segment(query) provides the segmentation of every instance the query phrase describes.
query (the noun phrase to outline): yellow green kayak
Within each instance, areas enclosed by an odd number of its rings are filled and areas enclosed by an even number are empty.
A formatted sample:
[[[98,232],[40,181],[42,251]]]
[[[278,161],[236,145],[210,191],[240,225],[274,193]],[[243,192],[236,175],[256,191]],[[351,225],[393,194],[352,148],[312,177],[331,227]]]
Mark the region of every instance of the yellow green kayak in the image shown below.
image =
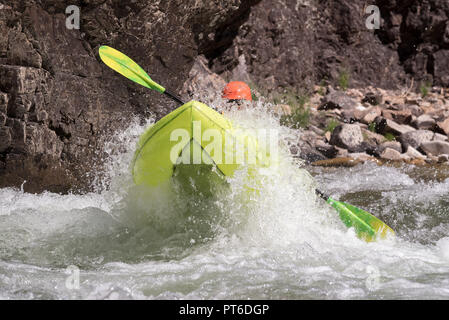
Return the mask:
[[[132,173],[135,184],[140,185],[156,186],[165,181],[169,180],[181,167],[192,171],[199,170],[214,170],[218,175],[231,176],[244,164],[255,166],[267,165],[269,157],[260,152],[256,138],[232,126],[231,122],[225,118],[221,114],[204,104],[196,101],[190,101],[175,110],[160,120],[146,131],[139,140],[132,164]]]

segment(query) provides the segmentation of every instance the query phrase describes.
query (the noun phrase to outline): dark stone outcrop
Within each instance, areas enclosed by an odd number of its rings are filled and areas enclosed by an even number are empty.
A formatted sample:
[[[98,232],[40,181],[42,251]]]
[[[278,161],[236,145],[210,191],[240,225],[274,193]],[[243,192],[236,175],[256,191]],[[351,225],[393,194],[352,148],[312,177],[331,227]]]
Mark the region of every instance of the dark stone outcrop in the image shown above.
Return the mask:
[[[415,88],[428,83],[443,86],[449,86],[449,11],[449,2],[442,0],[403,0],[399,1],[377,0],[370,3],[379,7],[381,19],[380,30],[368,30],[364,24],[369,16],[365,11],[368,2],[359,0],[355,1],[340,0],[332,1],[299,1],[293,0],[279,1],[263,0],[251,9],[249,19],[240,28],[237,36],[229,47],[220,56],[210,55],[212,69],[230,79],[246,77],[258,85],[266,89],[276,90],[288,87],[307,88],[324,80],[336,86],[345,75],[349,86],[357,87],[370,85],[383,88],[397,88],[409,83],[411,78],[415,79],[414,84]]]
[[[97,52],[100,45],[109,45],[124,52],[140,64],[157,81],[178,92],[189,77],[190,71],[199,52],[212,50],[213,41],[202,41],[215,33],[222,34],[230,24],[236,30],[254,1],[248,0],[238,0],[222,2],[176,1],[143,1],[124,2],[115,0],[69,1],[55,1],[11,0],[0,9],[0,187],[19,186],[26,180],[24,191],[39,192],[45,190],[60,192],[89,190],[91,180],[102,168],[103,159],[102,148],[103,142],[116,131],[124,128],[133,116],[147,117],[150,112],[160,118],[175,107],[175,103],[157,93],[139,86],[120,76],[100,62]],[[78,5],[81,10],[80,30],[66,28],[66,9],[67,5]]]

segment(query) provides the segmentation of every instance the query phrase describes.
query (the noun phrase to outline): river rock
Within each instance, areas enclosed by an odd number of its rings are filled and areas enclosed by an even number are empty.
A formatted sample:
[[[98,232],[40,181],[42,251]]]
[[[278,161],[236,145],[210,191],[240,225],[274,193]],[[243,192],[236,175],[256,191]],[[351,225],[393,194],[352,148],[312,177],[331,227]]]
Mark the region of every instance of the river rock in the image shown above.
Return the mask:
[[[449,137],[445,135],[439,133],[435,133],[433,139],[433,140],[440,141],[448,141],[449,139]]]
[[[449,154],[449,144],[448,142],[440,141],[430,141],[428,142],[423,142],[420,147],[424,152],[428,155],[438,156],[442,154]]]
[[[380,157],[383,159],[388,160],[398,161],[403,159],[400,152],[391,148],[387,148],[381,153]]]
[[[449,117],[444,120],[437,123],[438,128],[448,136],[449,136]]]
[[[372,92],[367,92],[362,100],[362,103],[368,103],[374,106],[378,105],[382,103],[383,97],[381,94],[376,94]]]
[[[449,161],[449,155],[447,154],[441,154],[443,155],[439,155],[438,158],[438,163],[444,163]]]
[[[358,164],[363,162],[362,160],[349,157],[338,157],[336,158],[323,160],[319,160],[312,163],[313,166],[332,167],[353,167],[357,165]]]
[[[356,150],[360,146],[363,141],[363,137],[361,129],[358,125],[354,124],[344,124],[336,127],[333,132],[330,140],[330,144],[350,150]]]
[[[419,151],[414,148],[410,146],[408,146],[406,153],[405,151],[405,155],[406,155],[413,159],[420,159],[425,160],[426,158],[426,156],[425,156],[419,152]]]
[[[412,146],[413,148],[418,149],[422,143],[432,141],[434,137],[434,133],[432,131],[426,130],[415,130],[417,131],[412,131],[402,134],[399,138],[404,150],[407,150],[408,146]]]
[[[387,142],[383,142],[380,146],[379,145],[381,152],[387,148],[389,148],[397,151],[401,153],[402,151],[402,147],[400,142],[396,141],[385,141]]]
[[[365,124],[369,124],[373,122],[376,118],[382,114],[382,111],[380,107],[376,106],[371,106],[373,107],[368,108],[361,118],[360,121]]]
[[[354,99],[347,95],[343,92],[339,91],[334,91],[325,96],[322,103],[319,107],[318,110],[338,109],[347,109],[351,110],[355,108],[356,108],[359,103]]]
[[[411,121],[412,117],[412,113],[411,111],[407,109],[399,110],[393,110],[386,109],[382,110],[382,116],[386,118],[387,119],[392,120],[398,123],[399,124],[409,124]]]
[[[376,144],[381,144],[386,140],[384,136],[380,134],[376,133],[366,129],[362,129],[362,134],[364,138],[364,141],[368,141],[373,142]]]
[[[338,151],[336,147],[325,142],[321,140],[317,140],[315,143],[315,147],[317,150],[318,151],[326,157],[329,158],[334,158],[338,153]]]
[[[412,124],[419,130],[432,130],[435,128],[436,122],[431,116],[427,114],[423,114],[417,118],[416,119]]]
[[[374,122],[376,123],[376,129],[378,132],[383,134],[390,133],[397,136],[410,132],[415,131],[416,130],[412,127],[407,125],[401,125],[392,120],[381,117],[377,117]]]

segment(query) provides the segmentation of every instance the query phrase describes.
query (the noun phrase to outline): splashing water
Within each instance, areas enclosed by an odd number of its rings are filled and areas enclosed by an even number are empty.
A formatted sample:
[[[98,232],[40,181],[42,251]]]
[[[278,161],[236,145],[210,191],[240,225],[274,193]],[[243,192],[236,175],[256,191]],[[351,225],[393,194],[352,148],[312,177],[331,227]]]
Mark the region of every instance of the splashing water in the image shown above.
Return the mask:
[[[37,299],[117,299],[346,299],[449,298],[449,203],[447,169],[440,169],[438,177],[432,174],[438,169],[421,169],[410,166],[395,168],[367,164],[348,169],[307,168],[315,178],[308,174],[303,164],[288,154],[288,146],[300,133],[280,126],[278,117],[267,111],[267,105],[259,101],[250,108],[225,112],[226,116],[241,127],[273,129],[277,131],[280,157],[278,165],[260,170],[257,185],[258,192],[248,196],[245,190],[249,183],[244,168],[227,181],[227,188],[217,183],[209,197],[184,191],[173,183],[150,189],[133,186],[129,167],[138,137],[153,121],[141,126],[136,120],[123,132],[118,133],[104,149],[107,153],[106,176],[98,177],[94,192],[83,195],[29,194],[10,188],[0,189],[0,298]],[[353,230],[345,228],[333,210],[315,196],[315,183],[330,194],[368,210],[384,220],[397,231],[398,237],[394,240],[366,243],[356,238]],[[73,270],[78,270],[79,282],[70,285]],[[219,106],[219,100],[211,104]]]

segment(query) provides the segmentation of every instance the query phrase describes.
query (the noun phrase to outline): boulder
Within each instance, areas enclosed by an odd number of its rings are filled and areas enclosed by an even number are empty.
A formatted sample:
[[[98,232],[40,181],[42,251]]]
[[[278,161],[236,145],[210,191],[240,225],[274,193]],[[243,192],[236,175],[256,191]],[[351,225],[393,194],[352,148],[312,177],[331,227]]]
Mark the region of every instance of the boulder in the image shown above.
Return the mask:
[[[449,161],[449,155],[447,154],[443,154],[439,156],[438,157],[438,163],[444,163]]]
[[[317,151],[324,155],[325,157],[330,158],[334,158],[338,153],[338,151],[336,147],[325,142],[321,140],[317,140],[315,143],[315,147]]]
[[[382,116],[386,118],[387,119],[392,120],[398,123],[399,124],[409,124],[411,121],[412,117],[412,113],[411,111],[407,109],[401,110],[393,110],[386,109],[382,110]]]
[[[350,150],[350,151],[355,150],[360,146],[363,141],[363,137],[361,129],[357,124],[344,124],[336,127],[333,132],[330,140],[330,144]]]
[[[318,109],[318,110],[339,109],[352,109],[356,108],[359,104],[358,101],[349,96],[343,92],[339,91],[335,91],[328,94],[324,97],[322,102]]]
[[[384,136],[380,134],[376,133],[366,129],[362,129],[362,134],[364,138],[364,141],[372,142],[376,144],[381,144],[386,140]]]
[[[422,143],[432,141],[434,137],[434,133],[432,131],[426,130],[416,130],[414,131],[406,132],[399,137],[399,141],[400,141],[403,147],[403,150],[407,150],[408,146],[410,146],[416,149],[418,149]]]
[[[386,148],[381,154],[380,156],[382,159],[396,161],[402,160],[404,158],[400,155],[402,154],[396,150],[390,148]]]
[[[416,130],[412,127],[407,125],[401,125],[392,120],[384,118],[385,117],[377,117],[374,122],[376,123],[376,131],[382,134],[390,133],[396,136],[398,136],[404,134],[408,132],[414,131]]]
[[[449,118],[446,118],[445,120],[438,122],[437,123],[437,127],[448,136],[449,136]]]
[[[410,146],[408,146],[407,150],[404,154],[408,156],[413,159],[422,159],[422,160],[426,159],[426,156],[425,156],[419,152],[419,151],[414,148]]]
[[[435,133],[434,136],[433,140],[444,141],[448,141],[449,139],[449,137],[445,135],[437,133]]]
[[[360,120],[362,123],[369,124],[373,122],[378,116],[381,116],[382,112],[381,108],[377,106],[372,106],[365,111]]]
[[[402,147],[400,142],[396,141],[385,141],[387,142],[383,142],[379,147],[380,153],[381,153],[387,148],[389,148],[397,151],[401,153],[402,151]]]
[[[417,118],[416,119],[412,124],[419,130],[434,130],[436,123],[436,122],[431,116],[427,114],[423,114]]]
[[[427,155],[432,155],[437,157],[440,155],[445,154],[449,154],[449,142],[439,141],[429,141],[427,142],[423,142],[420,147]]]
[[[378,105],[382,103],[383,97],[381,94],[376,94],[372,92],[368,92],[364,97],[362,100],[362,103],[367,103],[373,105],[373,106]]]

